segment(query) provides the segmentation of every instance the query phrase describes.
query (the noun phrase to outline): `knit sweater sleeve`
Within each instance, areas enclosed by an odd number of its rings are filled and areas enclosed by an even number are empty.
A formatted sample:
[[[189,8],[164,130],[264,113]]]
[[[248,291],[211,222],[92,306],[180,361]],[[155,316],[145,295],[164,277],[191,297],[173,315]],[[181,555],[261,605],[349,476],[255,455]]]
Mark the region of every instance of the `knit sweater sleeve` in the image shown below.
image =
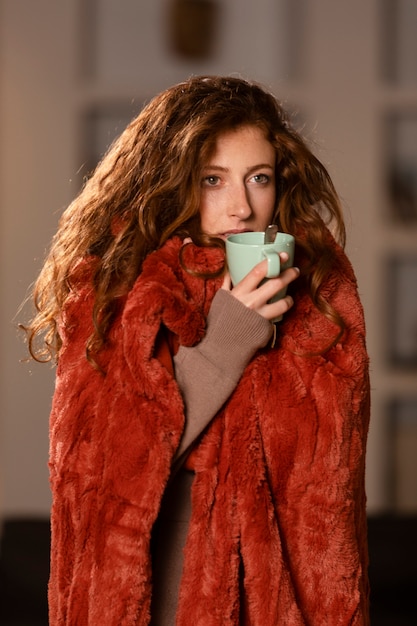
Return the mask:
[[[220,289],[214,298],[207,319],[207,333],[201,342],[193,347],[180,347],[174,359],[175,376],[183,396],[186,413],[186,423],[181,442],[176,454],[175,461],[182,457],[216,414],[235,388],[246,366],[258,349],[266,345],[272,334],[272,324],[254,311],[248,308],[227,291]]]

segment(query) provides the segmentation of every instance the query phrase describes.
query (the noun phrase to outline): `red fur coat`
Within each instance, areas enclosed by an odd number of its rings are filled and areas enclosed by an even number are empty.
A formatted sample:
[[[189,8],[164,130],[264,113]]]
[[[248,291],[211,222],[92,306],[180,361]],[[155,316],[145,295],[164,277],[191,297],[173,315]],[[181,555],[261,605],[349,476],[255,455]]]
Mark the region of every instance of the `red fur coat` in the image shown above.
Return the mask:
[[[338,330],[315,309],[301,286],[295,294],[295,306],[280,325],[277,347],[260,351],[247,367],[233,395],[211,425],[193,454],[196,474],[192,495],[193,510],[186,547],[177,621],[177,626],[277,625],[340,626],[368,624],[367,550],[364,481],[364,463],[369,407],[368,362],[365,345],[363,315],[352,270],[344,254],[337,248],[337,263],[322,292],[345,318],[348,327],[341,341],[323,356],[305,356],[306,352],[323,348]],[[77,269],[72,297],[60,323],[63,340],[51,417],[52,557],[49,593],[51,626],[141,626],[149,623],[151,588],[150,538],[184,424],[183,403],[175,381],[152,353],[161,323],[178,336],[180,345],[194,345],[204,335],[205,317],[221,279],[204,280],[182,270],[177,259],[181,241],[174,239],[148,257],[142,273],[127,298],[111,333],[111,343],[100,359],[108,375],[102,376],[85,360],[85,342],[90,333],[92,296],[88,263]],[[190,246],[186,248],[186,263],[202,270],[222,261],[222,252]]]

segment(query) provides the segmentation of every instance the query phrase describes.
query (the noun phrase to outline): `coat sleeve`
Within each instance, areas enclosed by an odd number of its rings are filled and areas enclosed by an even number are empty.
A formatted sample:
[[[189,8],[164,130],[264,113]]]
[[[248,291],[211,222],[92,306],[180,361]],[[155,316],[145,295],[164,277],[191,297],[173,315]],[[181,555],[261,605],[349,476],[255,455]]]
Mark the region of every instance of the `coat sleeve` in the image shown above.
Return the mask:
[[[281,497],[287,502],[285,507],[278,506],[285,533],[290,567],[306,613],[306,623],[318,623],[324,626],[367,626],[369,622],[368,607],[369,600],[365,481],[365,459],[370,407],[370,393],[368,364],[362,308],[353,282],[347,282],[337,290],[334,302],[337,309],[343,312],[346,323],[345,333],[340,342],[325,354],[314,357],[303,357],[287,353],[286,369],[290,372],[298,371],[298,378],[293,388],[294,397],[289,398],[288,420],[294,420],[294,454]]]
[[[52,534],[51,567],[49,586],[49,614],[51,626],[67,624],[116,624],[123,626],[149,623],[151,584],[150,542],[153,525],[158,513],[163,491],[169,476],[170,464],[181,434],[183,422],[183,405],[173,377],[154,359],[140,360],[133,335],[138,325],[122,325],[118,319],[115,323],[109,350],[102,352],[100,362],[107,373],[105,377],[85,359],[85,342],[91,331],[91,301],[81,293],[68,305],[63,323],[65,330],[63,347],[60,356],[50,421],[50,477],[53,500],[51,520]],[[133,361],[138,363],[136,372],[129,366]]]

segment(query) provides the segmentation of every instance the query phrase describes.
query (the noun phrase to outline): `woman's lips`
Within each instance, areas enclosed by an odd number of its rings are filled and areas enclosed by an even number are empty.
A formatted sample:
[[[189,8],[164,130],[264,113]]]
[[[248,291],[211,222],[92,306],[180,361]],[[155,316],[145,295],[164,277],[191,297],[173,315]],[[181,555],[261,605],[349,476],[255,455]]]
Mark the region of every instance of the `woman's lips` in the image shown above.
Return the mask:
[[[249,229],[233,229],[225,232],[220,235],[222,237],[227,238],[227,237],[235,234],[239,234],[247,232],[251,232],[251,230]]]

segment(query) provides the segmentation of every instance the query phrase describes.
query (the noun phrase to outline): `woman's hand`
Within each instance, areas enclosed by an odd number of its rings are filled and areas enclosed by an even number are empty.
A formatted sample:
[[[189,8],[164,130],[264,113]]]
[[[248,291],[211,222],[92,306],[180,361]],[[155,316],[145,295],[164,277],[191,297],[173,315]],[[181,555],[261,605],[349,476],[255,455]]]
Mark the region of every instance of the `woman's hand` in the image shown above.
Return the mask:
[[[291,296],[287,295],[283,298],[270,304],[269,300],[284,287],[288,285],[299,276],[300,272],[298,268],[293,267],[285,270],[276,278],[270,278],[261,285],[262,280],[266,277],[268,265],[268,261],[264,260],[257,265],[236,285],[232,288],[230,275],[226,273],[222,288],[228,291],[248,308],[252,309],[269,321],[275,320],[287,312],[293,305],[293,300]],[[288,259],[287,253],[280,253],[281,262],[285,263]]]

